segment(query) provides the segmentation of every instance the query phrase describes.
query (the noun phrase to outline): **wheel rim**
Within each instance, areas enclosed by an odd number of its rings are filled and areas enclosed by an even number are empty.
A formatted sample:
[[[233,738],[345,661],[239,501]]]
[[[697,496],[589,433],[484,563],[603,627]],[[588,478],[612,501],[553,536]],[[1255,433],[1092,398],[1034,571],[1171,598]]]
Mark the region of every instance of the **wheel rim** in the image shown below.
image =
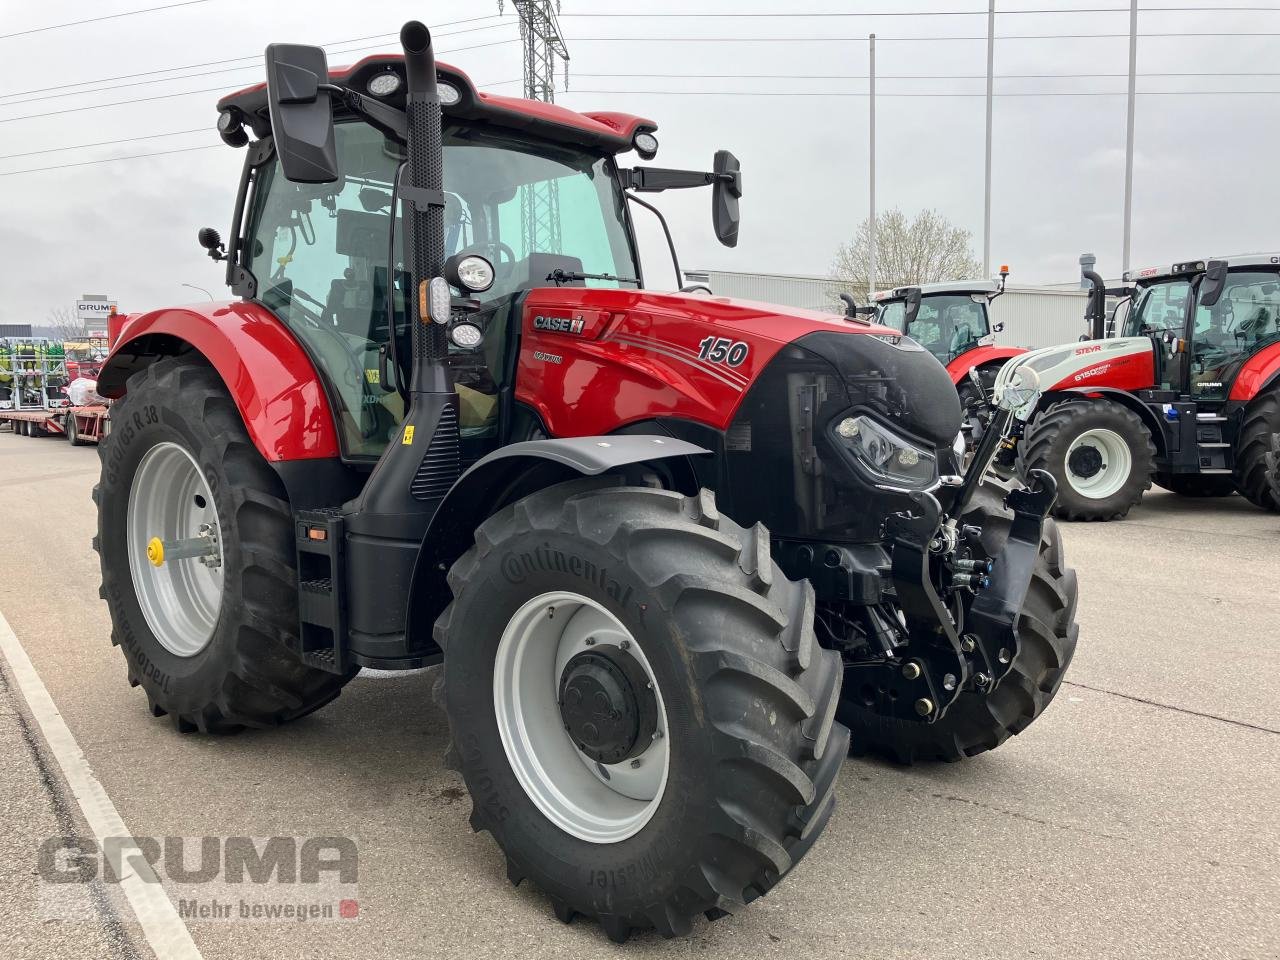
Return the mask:
[[[1132,469],[1133,457],[1128,445],[1118,433],[1110,429],[1097,428],[1084,431],[1071,444],[1066,454],[1067,475],[1073,490],[1090,499],[1106,499],[1120,490],[1128,480]]]
[[[161,442],[150,449],[139,462],[130,490],[126,524],[129,565],[138,601],[150,629],[165,649],[179,657],[191,657],[201,652],[211,640],[220,611],[224,582],[220,555],[215,565],[200,558],[168,559],[157,565],[148,555],[149,546],[157,539],[169,544],[198,537],[206,527],[218,538],[217,515],[211,490],[193,456],[174,442]]]
[[[569,592],[552,592],[530,599],[512,616],[499,643],[494,670],[494,706],[500,735],[509,762],[524,791],[546,817],[564,831],[580,839],[600,844],[620,842],[642,830],[663,800],[669,769],[669,744],[665,708],[658,682],[643,651],[620,621],[594,600]],[[570,660],[602,644],[624,649],[637,663],[651,687],[657,706],[657,728],[648,746],[634,758],[615,764],[600,764],[578,749],[566,730],[558,700],[560,681]]]

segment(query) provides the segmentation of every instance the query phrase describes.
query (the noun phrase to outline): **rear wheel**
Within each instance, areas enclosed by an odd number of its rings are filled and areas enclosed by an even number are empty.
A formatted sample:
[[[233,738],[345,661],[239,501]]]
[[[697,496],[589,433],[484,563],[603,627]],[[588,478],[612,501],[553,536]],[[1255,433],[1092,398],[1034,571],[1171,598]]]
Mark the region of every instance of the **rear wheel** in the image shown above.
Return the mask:
[[[719,515],[709,492],[696,497],[593,479],[554,486],[502,510],[477,530],[476,546],[455,563],[448,577],[455,599],[436,624],[436,639],[446,651],[442,692],[461,769],[473,800],[472,827],[490,832],[506,854],[511,881],[533,880],[550,897],[557,917],[594,916],[613,940],[625,940],[633,929],[653,927],[666,936],[688,934],[695,916],[734,910],[772,888],[808,850],[829,818],[848,733],[833,721],[841,674],[838,655],[818,647],[812,630],[813,588],[787,580],[770,560],[768,531],[744,528]]]
[[[1156,485],[1182,496],[1197,498],[1210,498],[1231,496],[1235,491],[1235,482],[1230,476],[1186,474],[1156,474],[1153,479]]]
[[[1058,482],[1058,497],[1054,510],[1055,516],[1072,520],[1107,520],[1123,518],[1150,487],[1156,449],[1147,428],[1137,414],[1118,403],[1106,400],[1073,400],[1057,403],[1038,413],[1028,425],[1017,451],[1017,473],[1025,479],[1034,468],[1048,471]]]
[[[1254,505],[1273,511],[1280,511],[1280,498],[1271,485],[1266,456],[1272,449],[1272,436],[1280,430],[1280,388],[1274,388],[1255,398],[1245,410],[1243,425],[1237,440],[1234,479],[1237,491]]]
[[[281,482],[254,447],[218,373],[195,359],[166,357],[130,378],[126,395],[112,409],[116,428],[99,447],[103,475],[94,495],[100,521],[93,547],[101,554],[102,592],[112,618],[112,640],[126,656],[130,684],[144,687],[153,716],[168,716],[178,731],[231,732],[244,726],[270,727],[311,712],[331,700],[349,678],[305,667],[292,650],[298,627],[292,517]]]
[[[1065,565],[1060,530],[1052,519],[1045,520],[1041,546],[1017,626],[1020,645],[1009,672],[991,694],[965,689],[940,720],[930,724],[883,716],[864,705],[863,700],[853,695],[842,699],[837,719],[849,726],[854,753],[875,753],[904,764],[932,760],[955,761],[994,749],[1038,719],[1055,696],[1073,656],[1079,632],[1076,622],[1077,584],[1075,571]],[[1008,487],[987,481],[980,489],[963,521],[983,529],[983,549],[993,557],[1002,549],[1012,514],[1002,503]]]

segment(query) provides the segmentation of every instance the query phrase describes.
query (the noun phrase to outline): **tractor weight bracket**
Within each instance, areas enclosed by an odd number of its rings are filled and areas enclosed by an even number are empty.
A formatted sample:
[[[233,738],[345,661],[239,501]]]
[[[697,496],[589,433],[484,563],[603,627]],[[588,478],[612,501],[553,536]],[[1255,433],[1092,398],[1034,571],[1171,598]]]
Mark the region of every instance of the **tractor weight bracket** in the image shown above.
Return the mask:
[[[1043,524],[1057,497],[1056,481],[1044,470],[1032,470],[1029,488],[1009,492],[1005,504],[1014,514],[1005,545],[993,560],[989,585],[975,597],[965,625],[965,639],[975,646],[986,666],[984,692],[989,693],[1008,673],[1017,655],[1020,641],[1017,624],[1040,550]]]
[[[936,498],[928,493],[914,493],[911,498],[919,510],[894,514],[886,520],[886,535],[892,546],[892,582],[913,644],[918,644],[924,656],[901,663],[893,661],[848,665],[852,668],[890,671],[875,679],[868,678],[871,688],[883,692],[879,709],[914,722],[933,722],[941,717],[963,688],[969,672],[962,652],[959,627],[934,585],[930,554],[941,529],[942,509]],[[908,692],[900,689],[899,670],[902,678],[910,681]]]

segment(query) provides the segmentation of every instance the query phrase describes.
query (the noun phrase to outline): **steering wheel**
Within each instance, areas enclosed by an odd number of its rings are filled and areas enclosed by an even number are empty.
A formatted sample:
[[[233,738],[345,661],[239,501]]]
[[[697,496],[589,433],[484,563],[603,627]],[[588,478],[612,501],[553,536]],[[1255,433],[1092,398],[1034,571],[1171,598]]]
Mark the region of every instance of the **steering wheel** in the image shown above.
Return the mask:
[[[495,271],[495,278],[506,278],[513,272],[516,258],[511,247],[500,241],[491,241],[477,245],[496,254],[492,259]]]

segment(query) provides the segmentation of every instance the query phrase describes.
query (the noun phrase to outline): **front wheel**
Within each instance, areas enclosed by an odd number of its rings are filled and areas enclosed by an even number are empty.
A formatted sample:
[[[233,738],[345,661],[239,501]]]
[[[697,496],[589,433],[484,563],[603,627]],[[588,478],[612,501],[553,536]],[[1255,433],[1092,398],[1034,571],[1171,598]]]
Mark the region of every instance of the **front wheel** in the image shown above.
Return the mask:
[[[1101,400],[1071,400],[1057,403],[1039,412],[1028,425],[1017,451],[1017,474],[1025,480],[1035,468],[1049,472],[1058,483],[1058,496],[1053,515],[1067,520],[1110,520],[1123,518],[1151,486],[1156,452],[1149,430],[1136,413],[1115,401]]]
[[[270,727],[309,713],[334,698],[349,677],[305,667],[291,648],[298,632],[296,561],[291,513],[281,481],[255,449],[218,373],[194,358],[163,358],[130,378],[126,394],[112,409],[115,428],[98,447],[103,469],[93,497],[98,507],[98,533],[92,544],[100,554],[103,596],[112,618],[111,638],[125,656],[130,684],[144,688],[154,716],[167,716],[179,732],[231,732],[245,726]]]
[[[551,899],[556,915],[567,923],[576,913],[596,917],[612,940],[625,940],[633,929],[653,927],[666,936],[687,935],[697,914],[731,912],[775,886],[809,848],[831,815],[837,773],[847,749],[847,732],[833,721],[841,677],[839,655],[816,646],[811,586],[787,580],[771,561],[765,528],[743,529],[718,513],[708,491],[694,497],[592,479],[553,486],[502,510],[479,528],[475,547],[455,563],[448,577],[455,599],[436,624],[436,639],[445,650],[443,694],[459,762],[473,801],[472,827],[490,832],[506,855],[510,880],[532,879]]]

